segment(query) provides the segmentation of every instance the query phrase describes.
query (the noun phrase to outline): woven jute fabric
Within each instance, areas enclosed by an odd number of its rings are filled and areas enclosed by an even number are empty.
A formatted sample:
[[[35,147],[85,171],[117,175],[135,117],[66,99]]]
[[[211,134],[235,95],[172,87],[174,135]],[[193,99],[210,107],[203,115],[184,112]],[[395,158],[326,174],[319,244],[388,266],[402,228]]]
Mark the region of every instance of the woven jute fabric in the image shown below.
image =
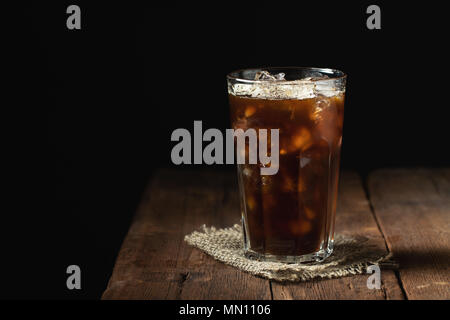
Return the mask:
[[[301,264],[289,264],[278,262],[268,262],[249,259],[244,255],[242,227],[236,223],[233,227],[218,229],[203,225],[201,229],[185,236],[185,241],[189,244],[202,250],[217,260],[254,275],[277,281],[289,281],[293,282],[308,281],[317,278],[335,278],[365,273],[369,265],[375,265],[385,264],[391,267],[395,265],[385,250],[371,240],[363,236],[337,235],[334,241],[334,250],[331,256],[321,263]]]

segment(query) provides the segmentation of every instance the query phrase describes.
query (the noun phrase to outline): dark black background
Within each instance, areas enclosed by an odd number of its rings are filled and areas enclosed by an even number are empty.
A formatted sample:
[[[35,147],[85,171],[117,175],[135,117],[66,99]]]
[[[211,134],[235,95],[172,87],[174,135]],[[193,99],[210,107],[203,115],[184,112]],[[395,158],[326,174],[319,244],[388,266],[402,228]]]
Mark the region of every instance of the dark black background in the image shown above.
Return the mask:
[[[312,66],[336,68],[348,73],[342,166],[365,174],[372,169],[389,166],[448,166],[447,91],[447,62],[445,10],[438,1],[419,5],[408,1],[372,2],[276,2],[244,4],[237,2],[198,4],[194,3],[155,5],[126,2],[60,2],[23,7],[24,30],[21,36],[21,93],[18,99],[18,109],[23,121],[26,155],[19,163],[22,168],[17,186],[20,196],[3,227],[4,258],[0,296],[6,298],[99,298],[107,283],[117,253],[145,185],[154,170],[161,166],[170,166],[171,132],[180,127],[192,130],[194,120],[202,120],[204,128],[226,129],[229,125],[225,75],[238,68],[265,66]],[[366,9],[369,4],[379,4],[382,11],[382,30],[366,29]],[[66,289],[66,266],[78,264],[82,271],[82,291]],[[79,4],[82,12],[82,30],[68,30],[66,9],[69,4]]]

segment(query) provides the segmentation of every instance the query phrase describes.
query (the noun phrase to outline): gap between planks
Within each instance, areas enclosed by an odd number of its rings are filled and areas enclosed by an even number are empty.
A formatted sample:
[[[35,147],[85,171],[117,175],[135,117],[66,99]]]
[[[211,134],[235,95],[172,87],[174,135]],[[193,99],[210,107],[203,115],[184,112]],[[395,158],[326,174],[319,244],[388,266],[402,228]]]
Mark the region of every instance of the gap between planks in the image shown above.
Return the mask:
[[[384,241],[385,247],[389,254],[393,254],[392,253],[390,249],[385,235],[380,225],[380,223],[375,211],[372,201],[368,184],[368,174],[364,175],[360,174],[360,175],[362,182],[363,189],[365,193],[369,206],[371,212],[376,224],[379,231],[382,236]],[[398,270],[394,270],[395,277],[397,278],[398,284],[405,300],[409,300],[405,290]]]

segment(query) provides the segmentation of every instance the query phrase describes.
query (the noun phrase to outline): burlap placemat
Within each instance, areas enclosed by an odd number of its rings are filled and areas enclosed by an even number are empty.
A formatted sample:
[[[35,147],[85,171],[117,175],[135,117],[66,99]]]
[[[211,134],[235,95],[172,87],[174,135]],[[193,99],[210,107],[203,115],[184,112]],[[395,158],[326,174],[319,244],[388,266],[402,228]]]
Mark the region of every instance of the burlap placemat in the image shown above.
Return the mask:
[[[317,278],[335,278],[365,273],[368,266],[375,264],[395,269],[396,264],[386,252],[385,250],[368,238],[361,236],[336,235],[333,254],[320,264],[288,264],[277,262],[266,262],[251,260],[244,256],[242,227],[236,223],[233,227],[220,229],[203,225],[201,231],[195,231],[185,237],[185,241],[189,244],[202,250],[217,260],[254,275],[273,280],[298,282],[311,280]]]

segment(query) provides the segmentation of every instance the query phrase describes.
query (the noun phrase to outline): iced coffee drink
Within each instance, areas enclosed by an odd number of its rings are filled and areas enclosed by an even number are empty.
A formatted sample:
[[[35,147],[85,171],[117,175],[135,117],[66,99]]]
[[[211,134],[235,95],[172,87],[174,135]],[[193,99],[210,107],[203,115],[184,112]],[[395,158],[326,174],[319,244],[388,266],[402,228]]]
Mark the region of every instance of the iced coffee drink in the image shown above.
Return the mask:
[[[241,209],[244,234],[244,245],[247,257],[271,261],[299,262],[320,261],[329,256],[333,249],[334,225],[337,197],[340,152],[342,139],[345,83],[346,76],[342,72],[330,69],[310,68],[268,68],[242,70],[231,73],[227,76],[232,129],[279,129],[279,155],[278,172],[273,175],[262,175],[259,169],[263,164],[238,164],[238,177],[241,201]]]

